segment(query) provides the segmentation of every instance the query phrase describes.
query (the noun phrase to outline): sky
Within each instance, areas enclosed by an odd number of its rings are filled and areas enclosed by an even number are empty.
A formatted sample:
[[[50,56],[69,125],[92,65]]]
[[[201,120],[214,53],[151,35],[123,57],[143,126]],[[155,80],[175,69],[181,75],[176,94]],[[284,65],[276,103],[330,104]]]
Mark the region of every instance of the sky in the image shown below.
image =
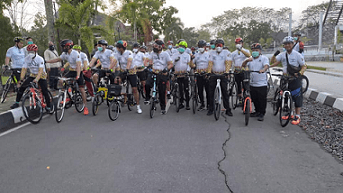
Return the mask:
[[[309,6],[319,4],[323,2],[329,2],[329,0],[283,0],[279,1],[273,0],[243,0],[244,4],[231,0],[195,0],[167,0],[166,6],[173,6],[177,8],[179,12],[176,16],[181,18],[181,21],[184,23],[185,27],[194,27],[199,28],[203,24],[210,22],[213,17],[223,14],[225,10],[238,9],[245,7],[260,7],[273,8],[277,10],[283,7],[288,7],[292,8],[293,20],[300,20],[301,12]]]

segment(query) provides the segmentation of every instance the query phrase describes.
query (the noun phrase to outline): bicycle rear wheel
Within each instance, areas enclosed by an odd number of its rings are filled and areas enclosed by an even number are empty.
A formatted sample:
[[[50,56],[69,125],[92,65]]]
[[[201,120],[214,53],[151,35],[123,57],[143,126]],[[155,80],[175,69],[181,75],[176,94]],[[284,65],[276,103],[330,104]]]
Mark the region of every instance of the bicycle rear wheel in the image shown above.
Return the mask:
[[[280,100],[281,96],[280,98],[280,91],[278,88],[275,92],[272,103],[273,113],[274,117],[275,116],[278,114],[280,106],[281,101]]]
[[[197,86],[195,85],[194,84],[192,91],[193,89],[192,94],[192,108],[193,114],[195,114],[197,110],[198,102]]]
[[[95,117],[98,112],[99,107],[101,103],[101,97],[99,93],[97,93],[94,97],[94,99],[92,103],[92,112]]]
[[[42,118],[43,114],[43,110],[42,105],[38,97],[36,95],[34,98],[31,92],[23,97],[22,106],[23,113],[27,120],[32,123],[35,124],[39,123]]]
[[[175,82],[174,89],[174,96],[173,100],[175,105],[176,111],[177,112],[179,112],[180,108],[179,110],[180,104],[180,98],[179,85],[176,83]]]
[[[236,81],[235,83],[230,86],[233,87],[229,89],[229,96],[230,100],[228,101],[230,101],[230,105],[231,109],[235,109],[237,107],[238,103],[238,95],[237,97],[238,89]]]
[[[65,103],[66,105],[65,97],[64,93],[59,93],[57,100],[57,103],[55,105],[55,118],[58,123],[60,123],[62,120],[64,115],[65,109]]]
[[[75,108],[77,111],[77,112],[81,113],[84,109],[85,105],[84,105],[81,93],[78,91],[76,92],[75,93],[74,100],[75,104]]]
[[[309,82],[308,78],[304,75],[301,76],[302,86],[302,92],[303,94],[307,91],[309,86]]]
[[[245,125],[247,126],[249,122],[250,115],[251,109],[250,110],[251,105],[251,101],[250,98],[247,98],[245,104]]]
[[[214,109],[215,107],[214,111],[215,110],[214,114],[215,120],[218,120],[220,116],[221,106],[220,102],[219,104],[220,99],[219,98],[220,96],[219,91],[220,93],[219,88],[215,88],[214,97],[214,106],[215,104]]]
[[[117,120],[118,116],[119,118],[120,109],[120,105],[118,101],[112,101],[109,106],[108,111],[109,118],[113,121]]]
[[[283,127],[287,126],[287,125],[291,119],[292,107],[292,99],[290,95],[291,94],[285,93],[283,101],[281,103],[280,114],[279,118],[281,126]]]
[[[150,104],[150,118],[153,118],[156,110],[156,106],[155,101],[153,98]]]
[[[12,78],[10,77],[9,76],[8,80],[7,80],[5,85],[4,85],[1,97],[1,102],[2,104],[5,100],[10,89],[11,81],[12,83]]]

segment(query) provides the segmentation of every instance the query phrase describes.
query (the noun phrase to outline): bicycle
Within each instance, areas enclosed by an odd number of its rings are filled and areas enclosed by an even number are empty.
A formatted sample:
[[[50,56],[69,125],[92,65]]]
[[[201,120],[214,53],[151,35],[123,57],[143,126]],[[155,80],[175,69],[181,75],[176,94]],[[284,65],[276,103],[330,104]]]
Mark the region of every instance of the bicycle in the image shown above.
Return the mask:
[[[111,101],[113,100],[113,97],[108,97],[108,85],[110,85],[109,75],[108,77],[107,74],[112,72],[110,70],[98,69],[94,69],[100,73],[101,72],[105,72],[105,76],[101,78],[99,82],[98,83],[98,88],[93,100],[92,105],[92,112],[95,117],[98,112],[99,107],[106,99],[107,106],[109,106]]]
[[[276,116],[280,111],[279,117],[280,123],[282,127],[288,126],[287,125],[292,118],[292,107],[293,103],[291,93],[289,89],[288,88],[288,82],[297,79],[294,77],[286,76],[279,74],[273,74],[271,75],[280,77],[280,85],[276,90],[273,99],[272,103],[273,109],[273,115]]]
[[[230,104],[230,108],[233,109],[235,109],[238,105],[238,99],[239,101],[238,92],[238,86],[236,80],[235,82],[235,77],[234,75],[238,73],[232,72],[229,73],[228,92]]]
[[[113,99],[110,103],[108,108],[108,112],[109,118],[113,121],[117,120],[121,111],[121,103],[123,103],[123,98],[121,94],[122,86],[120,85],[115,84],[113,85],[108,85],[108,97],[114,98]]]
[[[145,89],[144,89],[143,85],[142,85],[140,80],[139,79],[137,75],[137,88],[138,92],[140,95],[141,96],[145,99],[146,97]],[[144,71],[146,71],[146,68],[144,68]]]
[[[309,85],[309,80],[307,76],[303,75],[300,76],[302,83],[302,91],[303,95],[308,89]],[[267,75],[268,74],[269,76],[267,90],[268,94],[270,90],[270,87],[272,87],[274,91],[275,86],[274,88],[274,83],[272,79],[272,75],[268,69]],[[273,70],[280,72],[283,72],[283,69],[276,68],[276,69]]]
[[[75,107],[77,112],[81,113],[83,110],[85,106],[83,102],[82,96],[80,90],[79,92],[79,87],[77,82],[75,78],[66,78],[58,77],[58,79],[63,81],[63,89],[59,89],[59,92],[57,102],[55,108],[55,117],[57,122],[60,123],[62,120],[64,115],[65,109],[69,108],[74,104]]]
[[[15,92],[19,91],[18,90],[17,85],[18,82],[13,72],[15,70],[11,70],[9,66],[7,69],[6,67],[4,71],[3,72],[3,76],[9,76],[9,77],[6,81],[5,85],[3,87],[1,98],[1,103],[5,103],[3,102],[5,101],[11,86],[11,85],[13,81],[14,91]],[[17,73],[20,73],[19,69],[18,71],[17,69]]]
[[[150,118],[153,118],[156,110],[156,104],[160,103],[159,102],[157,96],[157,74],[153,73],[152,74],[153,82],[153,86],[152,95],[150,103]]]
[[[192,103],[192,109],[194,115],[197,110],[198,105],[199,101],[198,89],[197,84],[197,76],[200,76],[200,74],[194,74],[189,76],[194,76],[194,78],[190,78],[191,82],[190,80],[191,95]]]
[[[221,78],[226,76],[226,74],[222,75],[216,74],[212,74],[209,76],[214,77],[218,78],[217,79],[217,82],[214,93],[214,115],[216,122],[219,119],[220,115],[222,99],[222,93],[220,84],[221,82]]]
[[[126,76],[125,80],[123,81],[123,85],[126,89],[126,94],[125,92],[126,98],[127,100],[125,101],[127,105],[129,111],[132,111],[132,107],[136,105],[136,101],[135,103],[133,95],[130,91],[132,91],[131,85],[128,80],[128,76],[127,74],[123,74],[123,76]]]
[[[175,107],[177,113],[178,111],[179,113],[180,107],[181,101],[180,103],[181,97],[179,85],[177,81],[177,76],[186,76],[186,78],[190,78],[188,77],[193,76],[195,75],[189,75],[188,73],[184,73],[176,75],[175,73],[172,73],[172,82],[171,91],[173,98],[173,103]],[[195,110],[197,106],[197,98],[197,94],[192,93],[193,112],[195,115],[194,108]],[[193,86],[196,88],[196,84],[194,82]],[[194,92],[196,92],[195,90],[194,88]],[[196,104],[194,104],[195,102]]]
[[[45,109],[49,114],[53,114],[54,110],[53,97],[50,91],[48,91],[48,93],[50,100],[50,110],[48,110],[47,104],[44,97],[42,91],[37,87],[36,83],[30,82],[29,86],[28,87],[25,92],[26,93],[23,97],[22,103],[22,107],[23,113],[26,119],[30,122],[34,124],[36,124],[40,122],[42,118],[43,114],[43,110],[45,107]]]

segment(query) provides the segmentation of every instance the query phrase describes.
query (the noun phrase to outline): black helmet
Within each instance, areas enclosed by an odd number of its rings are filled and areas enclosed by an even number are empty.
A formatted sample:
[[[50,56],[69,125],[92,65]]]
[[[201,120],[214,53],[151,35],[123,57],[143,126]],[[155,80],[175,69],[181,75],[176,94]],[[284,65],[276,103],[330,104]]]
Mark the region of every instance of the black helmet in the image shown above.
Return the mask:
[[[301,33],[300,32],[296,32],[292,35],[297,36],[301,36]]]
[[[204,40],[200,40],[198,43],[198,47],[205,47],[206,45],[206,41]]]
[[[210,43],[211,45],[216,43],[216,40],[211,40]]]
[[[177,43],[178,44],[183,41],[186,41],[183,39],[179,39]]]
[[[133,46],[133,48],[139,48],[140,47],[138,43],[134,43]]]
[[[99,39],[98,44],[107,46],[108,44],[109,43],[105,40],[100,40]]]
[[[225,44],[223,39],[219,38],[215,41],[216,46],[218,44],[222,44],[224,47],[224,43]]]
[[[144,49],[146,50],[147,49],[146,46],[145,47],[144,45],[139,48]]]
[[[224,46],[223,49],[225,49],[229,50],[230,49],[226,46]]]
[[[253,43],[251,46],[251,49],[258,49],[262,50],[262,48],[261,44],[257,43]]]
[[[155,42],[157,45],[162,45],[160,46],[164,47],[164,42],[162,40],[158,39],[156,39]]]
[[[23,38],[19,37],[15,37],[14,40],[14,42],[19,43],[17,42],[22,42],[23,40]]]
[[[68,39],[65,39],[61,41],[60,44],[62,48],[67,47],[65,46],[69,46],[69,48],[70,50],[73,46],[74,45],[72,40]]]
[[[110,45],[106,47],[108,48],[106,49],[109,49],[113,51],[114,51],[114,46]]]

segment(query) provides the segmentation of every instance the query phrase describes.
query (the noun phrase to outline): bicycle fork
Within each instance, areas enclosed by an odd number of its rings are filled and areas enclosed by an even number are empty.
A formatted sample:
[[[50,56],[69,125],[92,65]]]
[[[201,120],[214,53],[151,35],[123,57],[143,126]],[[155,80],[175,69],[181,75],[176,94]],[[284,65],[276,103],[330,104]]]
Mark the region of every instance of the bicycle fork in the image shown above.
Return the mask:
[[[221,97],[222,99],[221,94],[221,88],[220,87],[221,79],[217,79],[217,83],[216,88],[220,88],[217,90],[219,90],[218,94],[219,96],[218,97],[218,101],[217,101],[220,105],[221,103],[221,99],[222,101]]]

